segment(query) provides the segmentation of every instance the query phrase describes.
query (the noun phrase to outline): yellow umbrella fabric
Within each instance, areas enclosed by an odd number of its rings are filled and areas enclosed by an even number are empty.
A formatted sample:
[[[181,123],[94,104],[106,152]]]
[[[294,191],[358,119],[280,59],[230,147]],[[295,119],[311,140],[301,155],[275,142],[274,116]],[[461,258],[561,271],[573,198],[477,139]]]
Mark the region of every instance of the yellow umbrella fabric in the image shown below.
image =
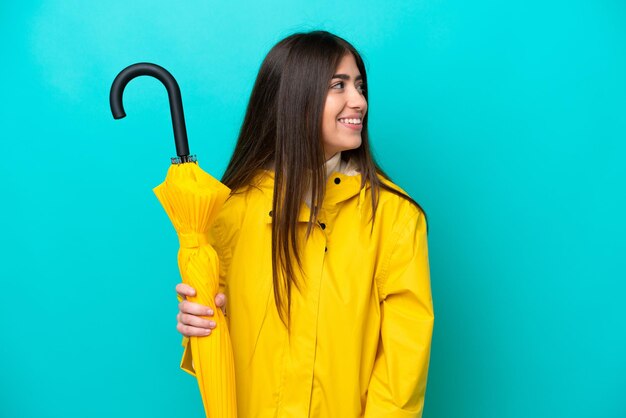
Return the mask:
[[[196,289],[196,296],[187,298],[191,301],[211,307],[215,313],[216,327],[208,337],[190,337],[193,364],[207,418],[235,418],[237,414],[234,363],[231,343],[226,321],[221,309],[215,307],[214,296],[218,293],[219,281],[219,262],[216,252],[208,243],[208,235],[209,229],[230,192],[229,188],[201,169],[196,162],[187,162],[179,164],[172,164],[163,183],[153,189],[178,234],[180,245],[178,256],[178,263],[183,282]]]

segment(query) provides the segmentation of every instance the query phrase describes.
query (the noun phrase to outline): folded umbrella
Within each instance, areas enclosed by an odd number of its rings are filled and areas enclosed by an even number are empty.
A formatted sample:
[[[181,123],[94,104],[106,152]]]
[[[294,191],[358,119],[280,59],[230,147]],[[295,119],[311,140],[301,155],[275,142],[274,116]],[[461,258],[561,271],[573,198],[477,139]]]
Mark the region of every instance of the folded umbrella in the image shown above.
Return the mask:
[[[110,95],[111,109],[116,120],[125,117],[122,101],[123,90],[130,80],[138,76],[147,75],[157,78],[165,85],[168,93],[178,157],[173,158],[164,182],[152,189],[169,217],[178,235],[180,246],[178,254],[178,264],[183,281],[196,289],[196,296],[187,298],[191,301],[211,307],[215,313],[214,319],[217,326],[208,337],[190,337],[193,364],[207,418],[236,418],[235,374],[232,348],[226,320],[221,310],[215,306],[214,298],[219,288],[219,260],[215,251],[208,243],[209,228],[230,192],[229,188],[201,169],[196,160],[189,152],[180,91],[177,83],[169,72],[156,64],[138,63],[128,67],[118,74],[113,83]]]

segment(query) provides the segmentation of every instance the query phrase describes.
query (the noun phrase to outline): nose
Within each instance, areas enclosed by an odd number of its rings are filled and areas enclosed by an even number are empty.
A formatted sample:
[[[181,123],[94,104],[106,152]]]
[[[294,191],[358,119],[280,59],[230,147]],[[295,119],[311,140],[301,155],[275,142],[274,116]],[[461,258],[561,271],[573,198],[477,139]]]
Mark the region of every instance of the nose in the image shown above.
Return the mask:
[[[356,87],[352,87],[349,92],[348,101],[347,99],[347,104],[350,108],[359,109],[363,113],[365,113],[367,106],[367,102],[364,96]]]

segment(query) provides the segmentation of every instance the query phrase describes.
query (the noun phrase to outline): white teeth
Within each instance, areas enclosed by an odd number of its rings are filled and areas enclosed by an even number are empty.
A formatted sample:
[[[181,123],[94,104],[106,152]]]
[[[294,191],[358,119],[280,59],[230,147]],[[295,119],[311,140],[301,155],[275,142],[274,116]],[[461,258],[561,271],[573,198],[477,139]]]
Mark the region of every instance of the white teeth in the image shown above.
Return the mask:
[[[359,118],[355,118],[357,119],[339,119],[340,122],[352,124],[361,124],[361,119]]]

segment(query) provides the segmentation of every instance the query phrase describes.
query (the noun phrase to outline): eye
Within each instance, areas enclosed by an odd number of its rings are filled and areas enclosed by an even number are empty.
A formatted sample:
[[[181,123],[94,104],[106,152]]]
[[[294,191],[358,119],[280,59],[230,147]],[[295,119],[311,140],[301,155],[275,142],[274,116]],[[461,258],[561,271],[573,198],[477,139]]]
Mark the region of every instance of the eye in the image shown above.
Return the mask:
[[[344,81],[340,81],[335,84],[334,83],[331,87],[331,89],[343,89],[345,84]],[[365,84],[360,84],[355,88],[362,94],[364,94],[366,90]]]

